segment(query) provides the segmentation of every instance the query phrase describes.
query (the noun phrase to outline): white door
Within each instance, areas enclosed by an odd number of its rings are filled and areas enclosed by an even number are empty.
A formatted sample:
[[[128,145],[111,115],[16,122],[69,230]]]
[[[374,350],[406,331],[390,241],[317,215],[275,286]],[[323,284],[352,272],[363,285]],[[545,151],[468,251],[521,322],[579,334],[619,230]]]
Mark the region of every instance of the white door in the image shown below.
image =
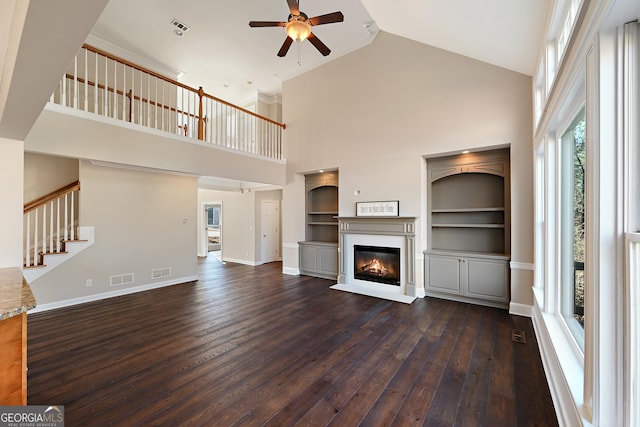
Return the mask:
[[[279,260],[279,243],[280,239],[279,230],[280,217],[278,201],[267,201],[263,200],[261,203],[261,230],[262,234],[261,239],[261,259],[263,263]]]

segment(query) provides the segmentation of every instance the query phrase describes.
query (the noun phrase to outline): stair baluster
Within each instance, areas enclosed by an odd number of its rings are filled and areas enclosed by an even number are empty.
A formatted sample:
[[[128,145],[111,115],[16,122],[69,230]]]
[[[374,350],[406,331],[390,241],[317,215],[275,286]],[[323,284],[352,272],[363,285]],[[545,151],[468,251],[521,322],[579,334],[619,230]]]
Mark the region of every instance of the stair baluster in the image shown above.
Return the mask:
[[[77,241],[76,222],[78,218],[75,208],[76,199],[75,194],[80,190],[80,185],[77,181],[24,205],[25,220],[24,255],[24,264],[26,268],[44,265],[44,255],[66,253],[65,242]],[[61,210],[60,203],[64,205]]]

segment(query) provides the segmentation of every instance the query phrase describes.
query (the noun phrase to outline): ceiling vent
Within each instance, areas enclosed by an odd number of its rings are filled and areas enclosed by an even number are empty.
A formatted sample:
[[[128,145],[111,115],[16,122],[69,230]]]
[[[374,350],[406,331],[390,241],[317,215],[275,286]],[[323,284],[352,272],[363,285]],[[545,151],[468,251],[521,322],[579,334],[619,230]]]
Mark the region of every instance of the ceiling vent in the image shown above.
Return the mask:
[[[174,18],[171,22],[172,25],[174,25],[175,29],[183,33],[187,32],[189,29],[189,27],[180,21]]]

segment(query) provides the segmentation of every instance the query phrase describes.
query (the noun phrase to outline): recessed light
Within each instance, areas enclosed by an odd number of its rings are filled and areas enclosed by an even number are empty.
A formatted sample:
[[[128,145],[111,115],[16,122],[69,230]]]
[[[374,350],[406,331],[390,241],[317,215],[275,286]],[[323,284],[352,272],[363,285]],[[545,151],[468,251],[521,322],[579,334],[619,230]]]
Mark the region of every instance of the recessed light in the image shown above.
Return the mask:
[[[471,152],[469,150],[465,150],[461,152],[463,153],[461,154],[467,154]]]
[[[185,34],[182,31],[178,30],[174,30],[174,32],[177,36],[181,37]]]
[[[317,172],[322,173],[325,171],[322,169],[321,169]]]

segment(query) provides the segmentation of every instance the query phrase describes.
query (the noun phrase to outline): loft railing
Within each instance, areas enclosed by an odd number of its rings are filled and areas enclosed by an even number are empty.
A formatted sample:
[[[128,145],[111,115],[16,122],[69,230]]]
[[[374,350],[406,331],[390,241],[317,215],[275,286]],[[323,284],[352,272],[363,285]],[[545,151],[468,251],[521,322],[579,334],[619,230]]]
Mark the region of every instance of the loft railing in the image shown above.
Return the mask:
[[[43,265],[42,259],[44,254],[65,253],[65,242],[77,240],[75,224],[77,219],[77,211],[78,195],[80,188],[80,182],[76,181],[24,205],[24,267],[33,267]]]
[[[51,102],[68,107],[207,142],[219,146],[272,159],[282,159],[282,131],[285,125],[205,93],[202,88],[195,89],[96,48],[85,44],[77,54],[69,70],[62,78],[58,87],[51,97]]]

